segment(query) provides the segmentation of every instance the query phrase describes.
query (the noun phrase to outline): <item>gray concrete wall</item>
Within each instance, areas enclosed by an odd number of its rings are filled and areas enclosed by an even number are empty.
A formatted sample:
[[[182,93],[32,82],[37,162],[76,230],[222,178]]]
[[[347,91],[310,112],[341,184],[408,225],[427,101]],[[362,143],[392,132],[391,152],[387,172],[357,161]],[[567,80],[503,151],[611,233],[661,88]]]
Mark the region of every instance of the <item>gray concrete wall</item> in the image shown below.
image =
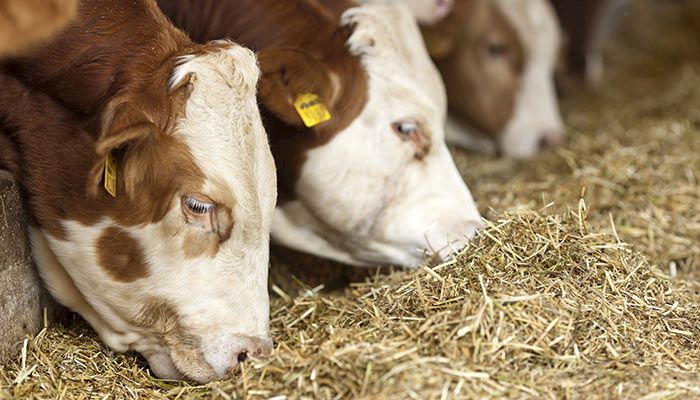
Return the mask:
[[[21,200],[18,185],[9,173],[0,170],[0,364],[18,355],[21,348],[21,344],[28,333],[37,333],[43,326],[43,309],[51,304],[42,286],[39,278],[31,261],[27,235],[27,221]]]

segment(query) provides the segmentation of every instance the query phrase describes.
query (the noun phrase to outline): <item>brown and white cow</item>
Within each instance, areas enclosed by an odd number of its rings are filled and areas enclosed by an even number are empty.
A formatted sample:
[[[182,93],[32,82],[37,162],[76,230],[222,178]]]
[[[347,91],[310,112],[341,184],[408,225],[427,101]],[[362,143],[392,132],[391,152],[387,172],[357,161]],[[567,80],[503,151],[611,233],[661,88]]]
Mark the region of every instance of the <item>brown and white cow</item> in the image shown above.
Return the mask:
[[[447,140],[462,147],[485,151],[499,151],[505,155],[523,157],[533,155],[543,146],[559,145],[563,140],[564,130],[554,84],[554,74],[560,46],[560,34],[555,14],[547,0],[456,0],[454,11],[444,20],[432,27],[424,27],[423,32],[428,47],[439,68],[446,83],[451,118],[448,122]]]
[[[51,293],[61,302],[81,314],[109,346],[118,351],[136,350],[145,356],[155,374],[165,378],[185,378],[205,382],[228,375],[244,357],[271,352],[267,283],[270,226],[276,200],[276,181],[273,160],[257,106],[256,87],[260,72],[252,52],[226,40],[197,46],[167,20],[153,0],[83,0],[78,18],[67,30],[30,57],[13,61],[2,73],[14,76],[0,84],[4,164],[16,172],[27,195],[34,222],[31,231],[33,256]],[[117,178],[114,195],[102,187],[112,184],[112,170]]]
[[[2,0],[0,4],[0,56],[7,56],[14,55],[24,52],[50,37],[65,26],[76,15],[78,0]]]
[[[460,176],[444,141],[446,106],[444,85],[424,46],[417,24],[407,8],[388,5],[358,5],[342,0],[315,1],[243,0],[160,0],[159,4],[172,19],[198,41],[227,37],[257,49],[263,73],[260,91],[263,114],[278,169],[280,199],[273,222],[272,237],[281,244],[302,251],[352,264],[362,265],[384,263],[413,266],[422,261],[425,248],[448,254],[452,248],[448,244],[458,247],[481,226],[480,216],[469,191]],[[331,120],[308,129],[292,106],[296,98],[303,93],[316,93],[330,111]]]

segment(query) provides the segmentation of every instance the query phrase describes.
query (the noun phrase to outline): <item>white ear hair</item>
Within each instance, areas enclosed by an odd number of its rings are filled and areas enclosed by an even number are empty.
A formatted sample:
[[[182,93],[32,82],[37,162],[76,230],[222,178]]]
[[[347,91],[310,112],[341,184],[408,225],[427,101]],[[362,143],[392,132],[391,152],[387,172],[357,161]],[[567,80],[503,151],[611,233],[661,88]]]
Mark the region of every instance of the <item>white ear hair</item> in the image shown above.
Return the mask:
[[[187,76],[190,73],[185,66],[185,65],[193,60],[195,56],[193,55],[186,55],[178,58],[176,66],[173,71],[169,84],[171,89],[172,89],[180,85],[181,83]]]
[[[341,16],[341,25],[354,27],[350,40],[351,50],[355,55],[369,54],[384,54],[391,51],[405,51],[406,43],[414,43],[414,36],[408,37],[402,37],[411,34],[404,28],[408,26],[415,29],[418,38],[422,38],[414,17],[410,10],[403,2],[383,1],[370,1],[365,5],[349,9]]]

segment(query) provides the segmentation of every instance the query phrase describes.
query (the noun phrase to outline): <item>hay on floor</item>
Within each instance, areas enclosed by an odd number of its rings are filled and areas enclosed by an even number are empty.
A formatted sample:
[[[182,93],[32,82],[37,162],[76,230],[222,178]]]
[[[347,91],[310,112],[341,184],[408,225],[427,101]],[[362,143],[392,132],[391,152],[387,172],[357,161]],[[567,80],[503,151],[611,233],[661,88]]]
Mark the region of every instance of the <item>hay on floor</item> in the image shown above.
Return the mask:
[[[248,364],[242,374],[226,382],[197,387],[151,379],[135,357],[111,354],[88,330],[49,329],[27,344],[27,350],[18,363],[0,372],[0,380],[9,383],[2,391],[14,398],[72,398],[81,393],[96,399],[109,394],[118,398],[229,398],[289,396],[293,398],[384,397],[438,398],[444,395],[475,396],[611,398],[618,394],[633,399],[650,393],[700,396],[699,350],[700,312],[693,289],[681,281],[675,282],[616,237],[590,231],[583,202],[579,207],[560,216],[547,210],[501,215],[453,261],[415,271],[383,275],[354,286],[341,296],[322,295],[311,289],[298,295],[276,289],[282,297],[272,303],[272,329],[278,347],[273,358]]]

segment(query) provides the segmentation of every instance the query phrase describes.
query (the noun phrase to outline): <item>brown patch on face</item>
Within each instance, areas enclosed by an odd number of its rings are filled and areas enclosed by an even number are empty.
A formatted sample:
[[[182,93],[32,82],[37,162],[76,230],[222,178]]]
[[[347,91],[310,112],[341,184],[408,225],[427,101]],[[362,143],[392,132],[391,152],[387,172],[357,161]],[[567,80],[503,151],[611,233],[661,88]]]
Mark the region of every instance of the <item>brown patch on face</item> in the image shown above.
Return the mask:
[[[471,124],[487,135],[496,136],[502,131],[513,116],[515,105],[515,99],[520,88],[525,57],[524,49],[514,28],[491,0],[458,0],[454,11],[446,20],[434,27],[422,29],[426,42],[447,85],[448,104],[451,111]]]
[[[217,253],[219,248],[220,242],[215,232],[189,232],[183,239],[183,247],[184,256],[189,259],[202,257],[205,256],[213,259]]]
[[[230,238],[233,227],[233,217],[231,209],[227,206],[223,205],[218,205],[217,208],[216,221],[217,229],[217,233],[220,244],[226,241]]]
[[[138,241],[126,231],[116,227],[109,227],[103,231],[101,235],[97,241],[96,248],[99,264],[107,273],[117,281],[129,283],[145,278],[149,275],[149,268],[142,248]]]
[[[368,77],[358,58],[349,53],[346,43],[352,31],[339,26],[340,14],[357,4],[347,0],[302,0],[296,1],[256,0],[223,1],[219,0],[159,0],[159,5],[177,26],[185,30],[195,41],[202,42],[228,37],[244,46],[263,52],[284,49],[286,56],[267,61],[260,59],[262,74],[260,95],[262,103],[261,111],[277,167],[279,201],[286,201],[295,198],[295,187],[308,151],[326,144],[349,125],[362,112],[368,96]],[[293,108],[292,103],[300,90],[316,90],[333,117],[330,121],[311,128],[305,128]],[[296,51],[298,57],[288,56]],[[271,87],[279,90],[266,92]]]
[[[136,326],[146,330],[168,348],[170,357],[180,372],[191,378],[202,380],[210,380],[216,378],[216,373],[209,364],[205,362],[201,350],[201,340],[196,336],[190,333],[187,328],[183,325],[182,320],[174,305],[163,299],[153,298],[144,303],[141,310],[132,322]]]
[[[177,332],[182,330],[179,316],[174,307],[165,300],[153,298],[145,302],[139,313],[132,322],[136,326],[151,331],[159,337],[164,336],[173,332]],[[191,339],[187,341],[193,341]]]

